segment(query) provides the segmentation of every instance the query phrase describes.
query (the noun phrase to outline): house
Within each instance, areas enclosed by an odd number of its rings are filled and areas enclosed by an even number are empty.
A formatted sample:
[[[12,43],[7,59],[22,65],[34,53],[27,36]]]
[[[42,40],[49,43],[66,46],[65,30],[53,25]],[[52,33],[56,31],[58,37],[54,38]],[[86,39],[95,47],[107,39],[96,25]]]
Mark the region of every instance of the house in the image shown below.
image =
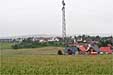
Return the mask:
[[[39,42],[41,43],[48,42],[49,38],[39,38]]]
[[[86,50],[86,48],[82,45],[78,48],[82,51],[85,52]]]
[[[86,54],[86,48],[82,45],[80,45],[79,48],[79,54]]]
[[[56,37],[49,37],[43,38],[45,37],[41,37],[37,39],[40,43],[45,42],[53,42],[58,41],[56,42],[61,41]]]
[[[107,54],[112,54],[113,52],[110,47],[100,47],[100,51]]]
[[[92,52],[89,54],[93,55],[97,55],[100,51],[99,47],[96,45],[92,46],[91,47],[88,51]]]
[[[80,50],[80,54],[86,54],[97,55],[100,51],[97,45],[93,45],[87,44],[89,45],[81,45],[79,48]]]
[[[52,42],[57,41],[58,43],[59,39],[55,37],[52,37],[48,39],[48,42]]]

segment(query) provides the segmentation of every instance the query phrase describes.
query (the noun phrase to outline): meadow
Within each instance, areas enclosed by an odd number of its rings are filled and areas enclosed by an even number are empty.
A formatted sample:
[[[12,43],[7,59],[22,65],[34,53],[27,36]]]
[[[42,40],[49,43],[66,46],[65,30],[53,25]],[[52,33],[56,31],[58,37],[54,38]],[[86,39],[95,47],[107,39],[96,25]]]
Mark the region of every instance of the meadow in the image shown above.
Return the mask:
[[[44,47],[44,48],[26,49],[19,49],[15,50],[11,49],[0,50],[0,71],[1,75],[113,75],[113,55],[99,55],[95,56],[91,55],[90,56],[86,55],[77,55],[73,56],[65,55],[60,55],[62,56],[57,55],[57,50],[62,49],[61,47]]]
[[[7,42],[3,43],[0,42],[0,49],[11,49],[13,44],[15,43],[5,43]]]

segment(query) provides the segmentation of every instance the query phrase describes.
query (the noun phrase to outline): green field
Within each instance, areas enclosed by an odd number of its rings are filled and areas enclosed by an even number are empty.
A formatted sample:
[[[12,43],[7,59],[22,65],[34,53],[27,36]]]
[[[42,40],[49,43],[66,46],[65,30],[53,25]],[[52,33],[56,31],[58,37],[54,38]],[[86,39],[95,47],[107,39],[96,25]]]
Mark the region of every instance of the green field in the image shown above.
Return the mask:
[[[13,44],[14,43],[0,43],[0,49],[11,49]]]
[[[1,62],[0,71],[1,75],[113,75],[113,55],[104,55],[92,56],[84,55],[70,56],[66,55],[58,56],[56,51],[63,48],[57,47],[45,47],[45,48],[27,49],[11,50],[13,49],[4,50],[0,50],[1,57],[0,58]]]

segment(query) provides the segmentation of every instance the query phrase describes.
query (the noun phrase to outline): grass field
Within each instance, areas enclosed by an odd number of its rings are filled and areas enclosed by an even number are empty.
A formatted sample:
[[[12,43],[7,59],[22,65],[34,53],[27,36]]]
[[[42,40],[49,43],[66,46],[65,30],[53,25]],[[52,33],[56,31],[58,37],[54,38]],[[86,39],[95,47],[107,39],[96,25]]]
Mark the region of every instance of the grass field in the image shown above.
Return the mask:
[[[0,49],[11,49],[13,44],[14,43],[0,43]]]
[[[1,54],[1,59],[0,57],[1,62],[0,71],[1,75],[113,75],[113,55],[107,55],[89,56],[85,55],[69,56],[65,55],[61,56],[56,55],[57,51],[58,50],[63,48],[55,47],[44,47],[46,48],[29,49],[11,50],[0,50]]]

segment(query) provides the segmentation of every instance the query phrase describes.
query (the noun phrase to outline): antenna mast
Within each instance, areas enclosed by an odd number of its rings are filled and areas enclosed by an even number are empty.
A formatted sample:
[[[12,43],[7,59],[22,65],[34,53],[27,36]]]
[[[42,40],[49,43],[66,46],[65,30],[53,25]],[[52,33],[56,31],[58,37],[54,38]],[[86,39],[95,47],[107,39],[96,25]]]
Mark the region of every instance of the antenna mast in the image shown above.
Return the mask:
[[[65,0],[62,0],[62,6],[63,4],[62,11],[62,36],[65,44],[66,32],[66,26],[65,13],[65,5],[66,5],[64,1]]]

